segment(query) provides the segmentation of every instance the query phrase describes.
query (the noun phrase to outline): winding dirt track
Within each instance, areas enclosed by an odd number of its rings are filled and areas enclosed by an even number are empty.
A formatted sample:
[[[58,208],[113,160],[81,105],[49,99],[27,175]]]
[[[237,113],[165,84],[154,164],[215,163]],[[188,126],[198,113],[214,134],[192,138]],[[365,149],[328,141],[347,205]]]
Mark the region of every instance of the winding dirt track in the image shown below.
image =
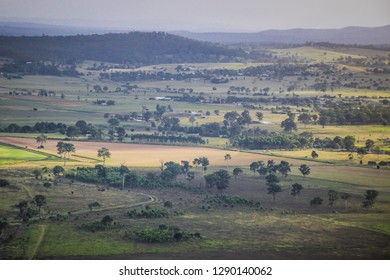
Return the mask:
[[[135,193],[135,194],[149,197],[149,200],[147,201],[136,203],[129,205],[127,204],[108,207],[92,210],[92,212],[100,212],[108,210],[124,208],[130,208],[151,204],[158,203],[159,199],[155,196],[150,195],[141,193]],[[38,226],[40,231],[39,237],[32,253],[29,259],[34,259],[44,239],[46,233],[47,225],[43,224],[42,224]],[[80,211],[75,211],[71,213],[73,214],[80,215],[91,211],[87,210],[78,210]],[[27,188],[24,189],[29,193],[30,197],[32,195],[31,194]]]

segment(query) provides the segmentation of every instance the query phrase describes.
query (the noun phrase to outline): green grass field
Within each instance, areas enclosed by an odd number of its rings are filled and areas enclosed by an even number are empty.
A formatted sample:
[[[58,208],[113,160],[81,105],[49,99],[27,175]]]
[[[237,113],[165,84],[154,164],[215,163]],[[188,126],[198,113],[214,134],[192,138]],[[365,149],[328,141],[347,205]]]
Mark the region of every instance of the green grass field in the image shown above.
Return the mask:
[[[338,64],[337,70],[352,72],[353,78],[371,89],[353,89],[344,87],[325,92],[315,91],[309,87],[318,79],[332,82],[332,76],[321,75],[300,80],[295,76],[286,76],[281,79],[238,76],[225,84],[213,84],[205,80],[177,81],[173,80],[133,82],[140,88],[138,92],[115,92],[116,88],[125,89],[125,82],[119,83],[99,79],[100,71],[86,70],[96,62],[87,61],[77,67],[85,76],[79,78],[32,76],[8,80],[0,76],[0,127],[6,127],[12,123],[31,125],[43,121],[73,125],[80,119],[104,129],[105,137],[102,142],[87,142],[84,135],[73,140],[76,151],[66,163],[66,172],[78,167],[92,167],[103,162],[97,155],[97,150],[103,147],[109,148],[112,156],[104,162],[108,167],[125,165],[138,174],[154,173],[158,175],[161,162],[191,160],[204,156],[210,159],[208,174],[221,169],[228,169],[230,175],[234,167],[241,167],[244,173],[230,179],[228,188],[222,191],[207,187],[201,167],[192,167],[196,178],[189,183],[182,174],[177,177],[178,181],[187,184],[186,188],[170,188],[148,189],[141,185],[123,189],[110,187],[108,182],[98,185],[75,181],[52,174],[51,168],[64,163],[57,153],[57,141],[67,141],[62,134],[49,134],[44,149],[37,149],[36,137],[41,133],[20,133],[0,132],[0,178],[9,181],[10,185],[0,188],[0,219],[7,218],[9,226],[4,232],[0,246],[0,259],[245,259],[390,259],[390,169],[384,166],[379,169],[367,165],[368,161],[390,161],[390,155],[367,154],[361,166],[355,152],[353,161],[348,159],[348,151],[316,150],[319,158],[311,159],[311,150],[275,150],[243,151],[230,147],[227,138],[207,138],[209,144],[202,146],[184,146],[131,144],[128,137],[124,143],[108,142],[108,125],[104,114],[126,114],[143,111],[143,106],[154,112],[156,105],[172,106],[174,112],[193,111],[212,114],[206,118],[198,118],[193,126],[211,122],[222,123],[224,114],[231,111],[244,112],[243,104],[198,104],[185,102],[149,100],[151,97],[182,94],[165,92],[166,89],[192,88],[194,95],[202,95],[207,100],[226,97],[231,86],[249,88],[252,92],[235,94],[239,97],[256,98],[251,90],[269,88],[270,98],[298,95],[302,97],[319,97],[324,94],[335,96],[337,100],[367,95],[362,101],[376,102],[390,96],[390,90],[377,90],[370,84],[389,85],[388,75],[379,76],[366,71],[366,67]],[[382,140],[390,137],[390,127],[382,125],[336,126],[305,125],[298,123],[298,132],[312,132],[314,138],[355,136],[357,147],[362,147],[369,138],[384,151],[390,151],[390,145]],[[390,52],[353,48],[337,48],[333,50],[309,47],[272,50],[274,55],[289,59],[295,57],[299,63],[336,63],[339,58],[367,58],[370,62],[377,55],[386,56]],[[156,228],[163,224],[202,234],[202,239],[171,243],[145,243],[125,238],[128,232],[149,228]],[[278,163],[282,160],[292,163],[291,172],[286,178],[279,174],[281,190],[274,201],[268,192],[265,178],[253,173],[249,168],[250,163],[261,160],[265,162],[271,159]],[[270,113],[281,104],[271,103],[253,104],[263,107],[249,110],[254,121],[259,110],[269,124],[249,124],[246,128],[259,128],[278,133],[282,131],[280,124],[288,115]],[[180,214],[164,218],[146,219],[131,219],[125,213],[131,209],[144,210],[148,207],[163,209],[168,200]],[[36,214],[28,221],[22,221],[17,204],[23,200],[32,201],[36,195],[45,195],[47,203],[41,210],[41,219]],[[215,63],[187,64],[197,69],[241,69],[265,64],[255,62],[242,63]],[[224,202],[209,203],[205,201],[218,194],[234,196],[261,203],[259,208],[244,205],[229,205]],[[106,215],[110,215],[118,227],[94,232],[86,231],[82,226],[102,219]],[[135,121],[121,122],[127,133],[156,133],[156,129],[146,130],[150,123]],[[379,194],[372,208],[361,208],[366,190],[377,190]],[[156,72],[161,67],[174,74],[177,64],[146,66],[136,70]],[[99,106],[93,103],[98,99],[115,99],[116,106]],[[305,187],[296,199],[291,194],[291,187],[296,182]],[[316,114],[316,108],[287,105],[292,112],[299,113],[303,109]],[[332,207],[328,204],[328,190],[335,190],[339,196]],[[298,169],[301,164],[310,165],[311,173],[304,178]],[[31,171],[48,167],[49,171],[36,180]],[[92,88],[96,84],[109,87],[107,92],[95,93]],[[323,199],[322,205],[310,206],[310,200],[317,196]],[[42,89],[54,91],[55,95],[44,97],[37,94]],[[180,117],[180,126],[192,127],[187,117]],[[88,204],[98,202],[100,207],[89,209]],[[341,197],[342,192],[351,195],[346,202]],[[232,155],[229,163],[223,158],[227,154]],[[290,85],[296,86],[293,92],[286,91]],[[219,116],[215,115],[214,110],[220,110]]]

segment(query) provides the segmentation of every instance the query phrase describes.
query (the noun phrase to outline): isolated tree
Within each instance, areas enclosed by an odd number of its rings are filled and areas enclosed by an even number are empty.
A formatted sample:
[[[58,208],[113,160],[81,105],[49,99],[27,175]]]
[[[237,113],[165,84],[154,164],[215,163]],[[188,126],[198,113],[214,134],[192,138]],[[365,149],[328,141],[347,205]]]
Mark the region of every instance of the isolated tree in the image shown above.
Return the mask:
[[[331,207],[332,209],[334,204],[334,203],[337,199],[338,201],[338,194],[337,192],[333,190],[329,190],[328,193],[328,197],[329,203],[328,203]]]
[[[323,129],[329,122],[329,117],[324,115],[320,115],[319,119],[319,123],[322,127]]]
[[[36,195],[35,194],[34,201],[38,208],[39,218],[41,217],[41,207],[45,205],[46,205],[46,197],[43,195]]]
[[[229,162],[231,159],[231,155],[230,154],[226,154],[224,157],[224,158],[226,162],[227,166],[226,166],[228,170]]]
[[[351,196],[347,193],[342,193],[340,197],[345,201],[345,210],[349,209],[348,208],[348,200],[350,197]]]
[[[371,151],[371,150],[374,146],[375,142],[371,139],[367,139],[365,143],[365,147],[367,151]]]
[[[236,181],[237,176],[243,173],[243,170],[240,168],[234,168],[233,170],[233,174],[235,178]]]
[[[252,162],[249,167],[250,167],[250,170],[253,171],[253,172],[255,176],[255,172],[258,170],[259,166],[259,162]]]
[[[310,202],[310,206],[318,206],[322,204],[323,200],[323,199],[317,196],[318,197],[314,197]]]
[[[93,202],[88,204],[88,208],[89,208],[91,212],[93,208],[96,208],[102,206],[97,202]]]
[[[43,144],[46,143],[47,139],[47,136],[43,134],[40,135],[35,138],[37,143],[38,143],[40,147],[43,147]]]
[[[276,194],[282,191],[281,186],[276,183],[268,183],[268,187],[267,188],[268,194],[272,194],[273,198],[273,200],[274,202],[276,198]],[[271,174],[269,175],[273,175],[275,174]]]
[[[319,156],[317,152],[313,150],[311,153],[311,157],[314,159],[318,158]]]
[[[74,144],[70,143],[65,143],[63,149],[64,147],[65,154],[66,154],[68,159],[69,159],[71,154],[76,152],[76,146],[75,148]]]
[[[368,152],[367,152],[366,148],[358,148],[357,151],[356,151],[361,165],[362,163],[363,165],[363,159],[365,155],[367,155]]]
[[[310,174],[310,167],[308,165],[304,164],[302,164],[301,166],[300,164],[299,171],[301,172],[303,176],[306,176]]]
[[[99,149],[97,155],[99,158],[103,158],[103,166],[105,166],[105,163],[106,159],[111,157],[111,154],[108,148],[102,147],[104,148]]]
[[[65,159],[66,161],[65,155],[66,151],[65,150],[65,143],[61,141],[59,142],[58,142],[56,146],[57,148],[57,153],[62,157],[63,154],[64,156],[64,166],[65,164]]]
[[[377,197],[379,193],[378,191],[374,190],[367,190],[364,195],[364,199],[362,203],[362,207],[365,208],[372,208],[374,204],[375,200]]]
[[[298,183],[294,183],[292,186],[291,193],[291,195],[295,197],[296,198],[298,197],[300,193],[303,189],[303,186],[302,185]]]
[[[209,162],[208,158],[205,157],[201,157],[200,159],[199,157],[200,163],[202,166],[204,174],[205,174],[207,170],[207,165],[208,167],[210,163]]]
[[[259,121],[261,121],[262,120],[264,115],[263,114],[263,113],[258,111],[257,113],[256,111],[256,116]]]

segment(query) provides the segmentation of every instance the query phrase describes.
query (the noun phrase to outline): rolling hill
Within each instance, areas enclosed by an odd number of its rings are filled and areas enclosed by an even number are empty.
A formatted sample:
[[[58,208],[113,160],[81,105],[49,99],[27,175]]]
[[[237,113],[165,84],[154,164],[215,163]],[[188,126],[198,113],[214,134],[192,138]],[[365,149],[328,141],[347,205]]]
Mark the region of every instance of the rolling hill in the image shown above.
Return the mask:
[[[299,44],[310,42],[326,42],[340,44],[378,45],[386,44],[390,44],[390,25],[380,27],[348,27],[340,29],[301,29],[279,30],[270,30],[253,33],[226,33],[222,32],[208,33],[196,33],[183,31],[171,32],[174,34],[193,39],[217,43],[276,43]]]
[[[237,57],[245,56],[244,52],[237,50],[233,50],[207,42],[202,42],[162,32],[132,32],[128,33],[114,34],[113,33],[101,35],[49,36],[0,36],[0,56],[13,58],[15,60],[24,62],[31,61],[51,61],[56,63],[71,62],[87,60],[92,60],[116,63],[122,63],[138,65],[145,65],[167,63],[215,62],[221,62],[232,61]]]

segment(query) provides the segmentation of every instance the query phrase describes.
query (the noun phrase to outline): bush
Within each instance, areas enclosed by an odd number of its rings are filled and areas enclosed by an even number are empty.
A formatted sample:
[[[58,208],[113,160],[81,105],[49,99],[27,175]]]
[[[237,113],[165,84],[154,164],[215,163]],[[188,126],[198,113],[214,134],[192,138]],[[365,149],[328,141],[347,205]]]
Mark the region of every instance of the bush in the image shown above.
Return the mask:
[[[0,179],[0,187],[4,187],[10,185],[10,184],[7,180],[3,179]]]
[[[164,202],[164,207],[170,208],[174,207],[173,206],[172,202],[168,201]]]
[[[182,230],[176,226],[171,226],[169,227],[163,224],[156,229],[148,229],[138,230],[131,232],[125,232],[125,238],[135,240],[140,242],[153,243],[167,243],[176,241],[177,242],[184,241],[192,239],[201,239],[201,236],[199,232],[193,233],[189,233]]]
[[[44,182],[46,183],[43,183],[43,186],[47,188],[49,188],[53,185],[52,184],[48,182]]]

